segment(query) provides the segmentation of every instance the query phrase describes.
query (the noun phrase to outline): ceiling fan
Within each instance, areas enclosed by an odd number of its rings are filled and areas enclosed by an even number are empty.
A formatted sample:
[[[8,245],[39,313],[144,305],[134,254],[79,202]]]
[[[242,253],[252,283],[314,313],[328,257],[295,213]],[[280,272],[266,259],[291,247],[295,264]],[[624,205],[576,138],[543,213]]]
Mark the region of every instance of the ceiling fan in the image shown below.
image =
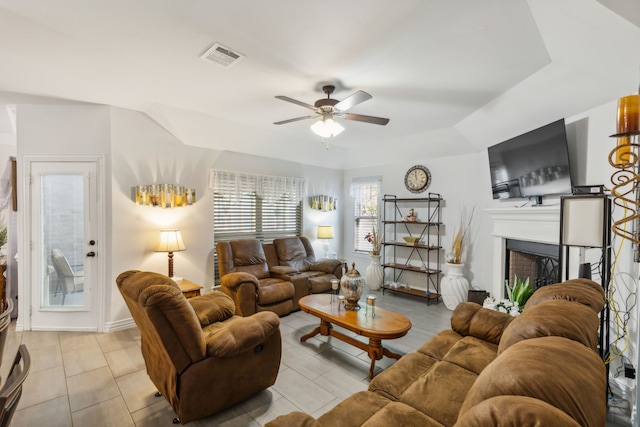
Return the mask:
[[[313,131],[324,137],[335,136],[344,129],[335,122],[333,118],[340,118],[374,124],[381,125],[385,125],[389,122],[389,118],[384,118],[359,114],[347,113],[346,111],[359,104],[373,97],[364,91],[358,91],[341,101],[331,98],[331,94],[335,91],[335,85],[326,85],[322,87],[323,92],[327,94],[327,98],[319,99],[312,105],[296,100],[286,96],[276,96],[277,99],[293,103],[309,109],[315,112],[315,115],[304,116],[276,122],[273,124],[280,125],[306,119],[321,118],[322,120],[312,126]],[[327,134],[323,134],[313,129],[319,123],[331,124],[331,126],[335,125],[339,128],[336,133]]]

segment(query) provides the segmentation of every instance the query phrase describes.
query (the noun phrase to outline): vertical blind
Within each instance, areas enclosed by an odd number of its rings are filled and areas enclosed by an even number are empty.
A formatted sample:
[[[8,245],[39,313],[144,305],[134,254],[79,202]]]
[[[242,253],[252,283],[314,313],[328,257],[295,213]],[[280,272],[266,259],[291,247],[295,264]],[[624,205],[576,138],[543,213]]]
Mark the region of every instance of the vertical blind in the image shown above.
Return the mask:
[[[357,181],[352,183],[350,191],[351,195],[354,199],[354,250],[370,252],[373,249],[372,244],[365,240],[365,236],[370,232],[372,232],[375,226],[380,239],[379,221],[378,217],[379,195],[381,182],[378,178],[365,181]]]

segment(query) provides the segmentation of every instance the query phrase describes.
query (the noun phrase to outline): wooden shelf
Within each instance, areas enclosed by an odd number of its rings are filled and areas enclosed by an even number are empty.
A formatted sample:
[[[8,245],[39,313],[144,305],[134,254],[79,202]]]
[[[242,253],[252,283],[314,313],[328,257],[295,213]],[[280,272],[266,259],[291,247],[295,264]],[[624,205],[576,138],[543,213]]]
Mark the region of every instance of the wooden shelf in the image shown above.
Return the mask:
[[[413,245],[409,245],[405,243],[401,242],[384,242],[381,244],[385,245],[402,247],[413,248],[418,248],[422,249],[435,250],[443,248],[441,246],[433,245],[429,246],[420,244]]]
[[[385,220],[381,223],[388,224],[412,224],[421,225],[436,226],[440,226],[444,224],[440,222],[422,221],[402,221]]]
[[[387,263],[382,266],[396,269],[416,272],[430,274],[437,274],[442,272],[438,269],[425,269],[418,267],[403,264],[395,263]]]
[[[384,294],[384,290],[410,295],[426,299],[430,301],[439,299],[441,295],[435,292],[430,292],[429,296],[424,289],[408,289],[400,287],[396,288],[391,287],[387,284],[382,286]]]

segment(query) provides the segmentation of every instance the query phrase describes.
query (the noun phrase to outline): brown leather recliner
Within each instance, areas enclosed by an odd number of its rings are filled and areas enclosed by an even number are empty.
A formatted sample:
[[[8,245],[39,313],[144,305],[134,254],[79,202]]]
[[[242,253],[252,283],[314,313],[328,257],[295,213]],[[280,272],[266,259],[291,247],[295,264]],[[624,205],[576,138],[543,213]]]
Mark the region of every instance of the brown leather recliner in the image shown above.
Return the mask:
[[[237,313],[243,316],[248,316],[257,312],[266,311],[271,311],[281,316],[288,314],[293,310],[294,286],[290,281],[282,278],[272,277],[262,243],[256,239],[239,239],[228,241],[221,241],[216,243],[221,290],[232,298],[235,303]]]
[[[220,292],[213,292],[187,300],[174,281],[163,275],[151,272],[127,271],[118,276],[116,282],[141,334],[141,348],[149,377],[174,410],[180,422],[184,424],[214,414],[246,399],[275,383],[281,361],[281,339],[278,316],[270,312],[258,313],[249,317],[234,316],[235,308],[232,300]]]
[[[273,246],[277,258],[278,266],[270,266],[271,275],[293,282],[296,293],[293,301],[295,310],[299,309],[298,300],[307,295],[327,292],[331,290],[331,279],[341,279],[343,263],[335,259],[324,259],[317,261],[312,245],[307,237],[301,236],[299,237],[289,237],[274,239]]]

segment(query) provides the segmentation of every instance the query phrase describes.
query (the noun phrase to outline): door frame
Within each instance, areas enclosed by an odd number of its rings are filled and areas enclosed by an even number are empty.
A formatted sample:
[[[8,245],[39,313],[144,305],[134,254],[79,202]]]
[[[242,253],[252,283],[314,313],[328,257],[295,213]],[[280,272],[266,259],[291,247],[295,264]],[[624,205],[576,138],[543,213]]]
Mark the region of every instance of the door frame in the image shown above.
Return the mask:
[[[105,274],[106,256],[108,252],[106,244],[106,234],[104,217],[105,207],[105,193],[104,156],[100,155],[72,156],[46,156],[24,155],[18,158],[18,170],[19,174],[18,185],[18,228],[19,232],[18,241],[18,318],[16,324],[16,330],[32,331],[31,312],[33,290],[31,284],[35,283],[35,279],[32,275],[33,252],[31,243],[35,237],[31,228],[31,219],[34,212],[30,202],[32,189],[31,182],[32,178],[30,173],[32,163],[44,162],[51,163],[78,162],[95,162],[97,170],[96,183],[96,211],[97,229],[100,255],[96,258],[96,280],[94,296],[97,321],[97,329],[78,328],[72,330],[102,332],[104,328],[104,322],[106,299]]]

